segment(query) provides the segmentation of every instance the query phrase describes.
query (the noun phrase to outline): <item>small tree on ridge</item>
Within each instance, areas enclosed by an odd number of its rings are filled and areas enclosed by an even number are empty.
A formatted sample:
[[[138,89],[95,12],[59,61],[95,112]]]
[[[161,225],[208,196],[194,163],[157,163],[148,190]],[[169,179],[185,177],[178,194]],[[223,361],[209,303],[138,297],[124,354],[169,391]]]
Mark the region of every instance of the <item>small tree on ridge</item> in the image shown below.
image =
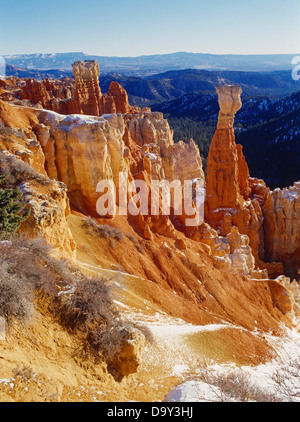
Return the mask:
[[[17,233],[23,221],[27,219],[30,213],[30,209],[25,209],[26,204],[22,201],[22,193],[20,189],[16,188],[5,188],[1,187],[3,184],[5,176],[0,176],[0,239],[4,240],[8,238],[12,235]]]

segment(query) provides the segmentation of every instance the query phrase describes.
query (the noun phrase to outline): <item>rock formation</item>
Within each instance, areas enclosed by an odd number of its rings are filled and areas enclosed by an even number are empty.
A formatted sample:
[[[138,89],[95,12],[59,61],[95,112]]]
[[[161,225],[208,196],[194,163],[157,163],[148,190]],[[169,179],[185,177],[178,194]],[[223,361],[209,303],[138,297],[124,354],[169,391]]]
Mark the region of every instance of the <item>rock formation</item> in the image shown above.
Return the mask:
[[[242,148],[236,146],[233,125],[235,113],[240,109],[242,105],[240,97],[242,91],[239,86],[225,86],[217,87],[220,109],[217,128],[211,143],[208,158],[207,167],[205,219],[220,235],[225,236],[230,232],[232,226],[237,226],[241,234],[245,234],[249,237],[254,256],[257,263],[261,257],[260,248],[262,232],[262,223],[263,219],[261,210],[258,203],[255,199],[251,201],[248,200],[251,191],[249,183],[249,170],[242,152]]]
[[[128,97],[127,93],[118,82],[111,82],[108,92],[103,96],[99,83],[100,68],[97,61],[88,60],[84,62],[75,62],[72,67],[75,83],[68,79],[53,82],[46,78],[42,83],[36,80],[27,79],[24,86],[19,91],[19,98],[22,100],[27,100],[44,108],[62,114],[82,114],[96,116],[100,116],[104,114],[119,113],[130,113],[138,111],[138,107],[131,107],[128,101]]]
[[[129,105],[127,91],[117,82],[112,81],[109,87],[107,94],[102,97],[101,105],[100,114],[121,113],[131,113],[131,106]]]
[[[104,117],[74,115],[67,116],[42,110],[39,114],[39,119],[43,132],[38,125],[37,136],[43,146],[45,157],[45,166],[48,176],[66,184],[72,206],[79,211],[96,216],[96,204],[99,197],[97,190],[98,181],[109,179],[114,181],[118,187],[119,173],[127,170],[127,165],[124,156],[125,145],[122,139],[124,132],[124,121],[120,115],[113,115]]]
[[[31,214],[22,227],[23,232],[32,237],[43,237],[45,241],[55,248],[59,254],[71,259],[75,259],[76,255],[76,245],[67,222],[67,218],[70,213],[69,201],[66,187],[63,183],[53,180],[48,182],[44,185],[34,179],[18,186],[23,193],[24,200],[31,206]]]
[[[188,144],[181,142],[174,144],[173,134],[167,122],[161,113],[142,112],[135,114],[119,114],[103,115],[102,117],[77,115],[64,116],[50,111],[39,111],[38,115],[39,123],[34,129],[45,154],[45,167],[49,177],[59,180],[66,184],[70,200],[73,208],[86,214],[97,216],[96,204],[99,197],[97,190],[97,184],[102,180],[112,180],[116,188],[116,203],[119,207],[119,173],[126,174],[127,183],[137,180],[142,180],[146,183],[149,190],[149,199],[148,204],[151,208],[151,180],[182,181],[204,178],[200,153],[193,140]],[[157,232],[174,237],[174,228],[168,216],[152,216],[150,208],[146,218],[139,212],[135,219],[135,223],[147,238],[151,237],[151,232]],[[127,201],[134,195],[127,192]]]
[[[13,184],[23,192],[24,199],[31,209],[30,217],[23,225],[23,229],[29,236],[42,237],[62,254],[70,259],[74,259],[76,255],[76,245],[74,241],[67,222],[67,218],[70,212],[69,201],[66,186],[58,181],[49,179],[45,170],[45,157],[41,146],[32,128],[39,124],[33,109],[18,109],[4,103],[0,102],[0,108],[1,120],[6,122],[6,136],[0,135],[0,148],[1,154],[0,167],[2,172],[7,175],[9,182]]]
[[[125,377],[129,375],[133,374],[137,372],[142,360],[142,355],[143,349],[145,345],[145,338],[143,334],[138,329],[130,328],[125,328],[121,331],[122,335],[122,344],[118,355],[114,356],[110,362],[108,366],[109,371],[113,374],[118,381],[120,381]]]
[[[218,221],[220,225],[220,230],[229,232],[225,227],[221,227],[223,223],[224,217],[218,220],[219,212],[225,209],[235,209],[242,206],[244,199],[241,192],[247,188],[249,172],[241,150],[236,147],[233,125],[235,113],[242,107],[240,98],[241,92],[241,88],[237,86],[218,86],[217,90],[219,101],[220,109],[217,128],[211,143],[208,157],[207,168],[206,193],[206,202],[207,206],[206,215],[206,219],[213,227],[217,227]]]
[[[267,262],[277,261],[283,263],[285,272],[289,276],[299,280],[300,258],[300,182],[295,182],[293,187],[281,189],[276,189],[268,195],[263,206],[265,242],[265,258]]]
[[[285,268],[296,270],[295,259],[299,251],[298,184],[287,190],[270,192],[264,182],[250,177],[248,167],[241,147],[235,144],[233,125],[234,115],[240,106],[240,88],[218,88],[220,103],[219,123],[211,147],[207,172],[207,220],[200,226],[186,227],[184,223],[185,215],[144,215],[139,209],[136,215],[118,215],[114,219],[100,218],[97,212],[98,182],[108,180],[115,182],[117,211],[121,209],[119,177],[120,173],[127,177],[127,183],[144,181],[150,190],[153,180],[180,181],[204,179],[200,152],[194,141],[174,143],[172,130],[162,114],[129,107],[126,93],[115,83],[105,98],[94,84],[85,87],[84,69],[80,70],[81,86],[76,87],[82,108],[74,114],[63,114],[39,108],[11,106],[0,102],[0,117],[4,127],[0,135],[0,149],[9,162],[4,171],[15,170],[15,162],[26,166],[28,174],[18,178],[16,183],[23,193],[25,201],[32,207],[32,215],[21,229],[31,236],[42,236],[63,255],[73,259],[78,256],[76,264],[86,272],[106,277],[122,266],[122,282],[116,295],[119,307],[132,316],[131,306],[157,318],[157,313],[182,319],[191,324],[227,324],[229,350],[233,344],[249,359],[255,361],[261,359],[255,345],[249,354],[248,348],[261,342],[263,349],[261,356],[265,357],[267,345],[262,336],[257,336],[257,330],[277,332],[281,323],[299,328],[300,310],[300,294],[298,284],[283,276],[283,267],[272,260],[285,260]],[[138,370],[141,360],[141,353],[145,340],[138,330],[125,330],[121,350],[108,364],[108,370],[120,379]],[[93,216],[95,226],[122,233],[123,239],[115,241],[102,235],[95,229],[88,231],[82,222]],[[76,98],[75,92],[73,98],[50,98],[50,106],[68,108]],[[94,106],[107,107],[101,116],[84,115],[84,106]],[[49,93],[55,92],[55,84],[44,81],[45,90]],[[89,69],[87,74],[97,78],[98,73]],[[88,365],[81,365],[80,357],[76,357],[83,372]],[[127,200],[132,199],[134,192],[126,192]],[[231,325],[242,327],[233,334]],[[65,333],[60,341],[65,350]],[[161,205],[166,198],[160,193]],[[278,247],[280,235],[284,241]],[[67,352],[74,350],[73,342]],[[74,379],[78,383],[77,373]]]
[[[270,191],[262,180],[255,179],[250,177],[248,167],[240,145],[236,145],[233,126],[235,113],[241,108],[241,88],[234,86],[218,86],[217,90],[220,108],[217,129],[212,140],[209,152],[207,168],[205,221],[221,236],[229,236],[233,227],[236,227],[241,235],[245,235],[249,238],[249,242],[255,261],[256,268],[268,270],[269,274],[273,278],[283,273],[282,263],[284,265],[286,274],[296,278],[299,266],[299,182],[289,189]]]
[[[40,107],[58,112],[62,112],[67,113],[74,93],[74,85],[70,79],[68,79],[52,82],[47,78],[41,82],[36,80],[28,79],[21,83],[21,88],[17,89],[16,91],[20,100],[27,100]]]
[[[151,180],[178,181],[204,179],[200,154],[193,140],[188,144],[181,142],[174,144],[172,131],[161,113],[153,113],[148,109],[141,110],[129,105],[127,93],[117,82],[112,82],[107,93],[103,96],[99,85],[99,66],[96,61],[74,62],[73,69],[75,84],[70,81],[40,82],[28,80],[21,90],[21,98],[25,98],[59,114],[40,111],[34,128],[34,136],[29,135],[27,144],[20,149],[21,159],[42,172],[46,171],[49,176],[66,184],[72,207],[85,213],[94,214],[98,195],[96,191],[97,182],[104,178],[114,181],[118,192],[118,172],[125,172],[129,183],[135,180],[144,180],[149,188],[149,204],[151,199]],[[133,219],[136,227],[145,238],[151,239],[155,232],[177,239],[176,228],[192,239],[206,243],[215,256],[216,265],[258,278],[266,277],[266,270],[273,279],[283,273],[283,264],[287,275],[296,279],[299,266],[297,259],[299,252],[297,204],[294,194],[271,192],[263,181],[251,178],[241,145],[236,145],[233,125],[235,115],[241,107],[241,88],[237,86],[217,86],[220,109],[217,128],[210,147],[207,169],[205,215],[206,223],[199,227],[186,227],[184,223],[187,217],[183,212],[181,216],[153,216],[150,209],[147,216],[140,214]],[[237,228],[242,244],[233,250],[228,239],[233,229]],[[7,141],[4,148],[13,153]],[[245,244],[243,235],[248,237],[249,245]],[[34,146],[37,138],[40,145]],[[14,82],[14,90],[19,85]],[[164,201],[163,194],[159,200]],[[254,266],[251,256],[255,259]]]
[[[76,62],[72,65],[73,73],[75,80],[75,89],[74,98],[68,106],[69,114],[82,114],[99,116],[101,112],[101,99],[102,95],[99,84],[99,79],[100,71],[98,62],[94,61],[86,61],[84,62]]]
[[[20,94],[20,98],[21,100],[26,99],[30,101],[35,104],[40,103],[43,107],[47,107],[51,97],[45,85],[42,83],[36,80],[27,79],[26,84],[23,88]]]

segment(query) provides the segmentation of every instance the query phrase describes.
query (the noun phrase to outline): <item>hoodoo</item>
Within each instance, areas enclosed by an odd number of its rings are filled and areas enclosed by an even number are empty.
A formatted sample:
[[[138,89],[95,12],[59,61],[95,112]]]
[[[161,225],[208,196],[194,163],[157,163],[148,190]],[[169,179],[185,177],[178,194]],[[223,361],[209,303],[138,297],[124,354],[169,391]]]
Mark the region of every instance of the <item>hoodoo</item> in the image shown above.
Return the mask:
[[[260,253],[262,222],[262,212],[256,200],[249,200],[249,196],[251,191],[249,181],[249,170],[242,151],[242,147],[236,145],[233,125],[235,115],[242,106],[241,97],[242,90],[240,86],[231,86],[226,85],[217,87],[220,110],[218,120],[217,129],[212,140],[210,147],[207,166],[206,197],[205,219],[220,235],[225,236],[230,232],[232,226],[236,226],[242,234],[248,235],[250,242],[256,261],[261,257]]]
[[[100,71],[98,62],[94,61],[88,61],[82,62],[78,61],[72,65],[73,73],[75,80],[74,109],[74,114],[83,114],[99,116],[100,114],[100,108],[102,93],[99,85],[99,81]]]

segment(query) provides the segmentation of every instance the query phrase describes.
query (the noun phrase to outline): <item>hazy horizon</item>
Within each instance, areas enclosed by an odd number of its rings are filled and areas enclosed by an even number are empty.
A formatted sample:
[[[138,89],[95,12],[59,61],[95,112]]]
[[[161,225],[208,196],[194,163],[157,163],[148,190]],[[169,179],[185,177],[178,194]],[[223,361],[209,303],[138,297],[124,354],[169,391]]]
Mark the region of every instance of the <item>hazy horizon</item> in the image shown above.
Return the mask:
[[[151,54],[129,55],[108,55],[88,54],[84,51],[51,52],[45,53],[47,52],[33,52],[9,54],[3,54],[4,57],[11,56],[21,56],[25,55],[29,56],[34,55],[45,55],[70,54],[83,54],[89,56],[107,57],[118,58],[135,58],[142,57],[161,56],[166,55],[185,54],[183,53],[192,54],[214,55],[217,56],[282,56],[287,56],[285,55],[291,56],[298,55],[300,51],[291,53],[269,53],[264,54],[264,53],[259,54],[255,53],[248,54],[228,53],[227,54],[221,53],[208,53],[188,51],[176,51],[168,53],[155,53]]]

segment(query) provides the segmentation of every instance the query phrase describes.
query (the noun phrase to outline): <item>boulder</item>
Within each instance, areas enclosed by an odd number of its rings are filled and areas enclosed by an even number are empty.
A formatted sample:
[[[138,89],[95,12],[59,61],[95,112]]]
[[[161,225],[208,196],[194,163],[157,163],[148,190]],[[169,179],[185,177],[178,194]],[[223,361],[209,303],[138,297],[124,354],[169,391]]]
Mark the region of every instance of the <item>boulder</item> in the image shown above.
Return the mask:
[[[122,343],[119,351],[115,357],[109,362],[108,369],[119,382],[125,377],[137,372],[141,364],[142,358],[142,354],[145,343],[145,338],[141,331],[137,329],[129,327],[131,328],[124,328],[121,333],[122,335]]]

